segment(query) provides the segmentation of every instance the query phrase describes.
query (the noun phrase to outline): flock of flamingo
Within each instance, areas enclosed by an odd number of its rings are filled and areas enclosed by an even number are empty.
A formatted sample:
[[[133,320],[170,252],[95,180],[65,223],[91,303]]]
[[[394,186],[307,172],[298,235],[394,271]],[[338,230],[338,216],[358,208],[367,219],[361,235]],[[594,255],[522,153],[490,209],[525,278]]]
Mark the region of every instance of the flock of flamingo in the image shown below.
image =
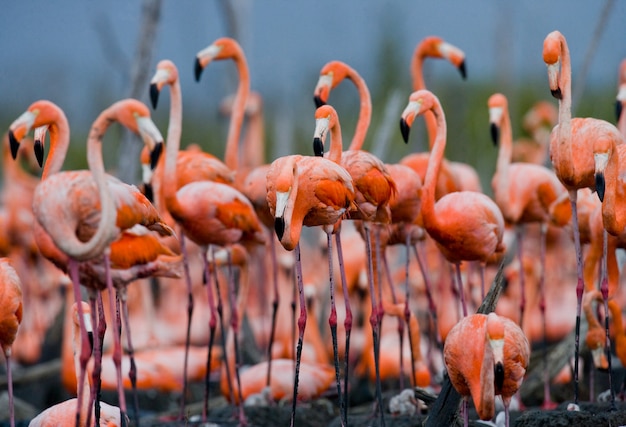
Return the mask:
[[[61,171],[70,143],[69,120],[55,103],[39,99],[11,124],[3,143],[3,186],[0,222],[0,342],[6,358],[11,423],[14,427],[11,359],[29,365],[39,360],[45,333],[60,310],[65,306],[61,382],[77,397],[49,408],[31,421],[30,426],[129,425],[128,406],[140,426],[137,388],[180,392],[180,421],[185,421],[190,382],[204,382],[203,422],[210,414],[211,377],[219,376],[219,390],[238,410],[234,417],[245,424],[244,405],[267,405],[290,398],[293,426],[298,402],[332,394],[342,425],[347,425],[352,379],[366,377],[375,387],[377,414],[384,426],[383,381],[398,380],[401,387],[440,387],[444,372],[463,399],[462,414],[467,427],[471,400],[481,421],[494,419],[498,394],[509,425],[509,405],[521,387],[529,363],[531,343],[558,342],[575,330],[575,355],[561,376],[574,383],[573,410],[579,403],[579,367],[581,314],[589,325],[584,342],[597,368],[611,371],[611,340],[618,359],[626,366],[626,333],[623,328],[617,250],[624,247],[624,190],[626,117],[621,108],[626,100],[626,60],[621,65],[618,97],[618,127],[596,118],[571,118],[570,56],[565,37],[556,30],[546,36],[543,47],[550,91],[559,103],[539,102],[523,119],[531,139],[514,141],[506,95],[495,93],[485,103],[485,122],[499,151],[492,185],[493,199],[483,192],[477,172],[466,164],[446,160],[446,116],[438,97],[426,89],[421,67],[426,58],[445,58],[465,76],[465,54],[439,37],[427,37],[418,44],[411,63],[413,90],[400,117],[400,134],[406,143],[417,117],[425,119],[430,151],[412,154],[390,165],[363,149],[373,109],[368,87],[358,72],[340,60],[323,65],[313,94],[316,105],[311,153],[285,155],[265,164],[262,101],[252,89],[245,54],[235,39],[221,38],[196,54],[196,81],[212,61],[233,59],[239,74],[238,92],[221,106],[231,117],[223,160],[190,143],[182,150],[182,97],[177,68],[170,60],[159,61],[150,85],[151,106],[158,109],[159,93],[167,87],[171,93],[166,139],[151,118],[149,107],[134,99],[120,100],[102,112],[93,123],[87,141],[88,170]],[[102,155],[103,136],[114,121],[142,138],[143,191],[106,173]],[[344,150],[338,112],[328,104],[332,90],[346,78],[355,84],[361,101],[358,122],[348,150]],[[485,287],[508,251],[516,255],[504,271],[508,283],[493,314],[472,314],[485,297]],[[421,406],[411,392],[393,397],[388,410],[414,414]],[[544,351],[544,409],[553,408],[548,360]],[[241,345],[260,349],[258,363],[243,367]],[[101,389],[117,390],[117,407],[101,402]],[[317,318],[327,315],[330,335]],[[43,165],[41,178],[34,172]]]

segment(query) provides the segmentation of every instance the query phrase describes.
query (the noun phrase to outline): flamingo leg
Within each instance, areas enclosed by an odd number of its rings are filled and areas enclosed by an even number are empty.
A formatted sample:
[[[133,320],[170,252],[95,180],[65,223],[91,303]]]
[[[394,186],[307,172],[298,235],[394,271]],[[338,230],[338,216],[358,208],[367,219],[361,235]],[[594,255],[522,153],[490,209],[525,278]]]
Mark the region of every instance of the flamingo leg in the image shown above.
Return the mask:
[[[185,350],[183,370],[183,387],[181,397],[179,419],[182,420],[184,416],[185,408],[185,402],[188,385],[188,379],[187,375],[188,369],[188,360],[190,344],[190,339],[192,318],[194,307],[194,302],[192,289],[192,285],[189,268],[188,256],[186,248],[184,232],[180,229],[180,245],[182,256],[186,284],[188,297],[187,310],[187,324],[185,344]]]
[[[404,390],[403,359],[404,329],[405,319],[401,318],[398,318],[398,326],[397,328],[399,336],[399,341],[400,353],[399,357],[400,369],[399,384],[400,390]],[[392,278],[388,264],[388,261],[386,255],[386,251],[382,251],[381,256],[382,256],[383,264],[387,281],[391,292],[392,299],[393,305],[397,304],[397,298],[393,284]],[[405,301],[406,306],[407,301]]]
[[[348,397],[349,371],[349,356],[350,338],[353,319],[348,290],[348,286],[344,268],[343,255],[342,247],[340,237],[340,233],[336,233],[335,235],[340,273],[342,284],[342,288],[345,305],[345,316],[344,325],[346,336],[344,366],[344,411],[343,418],[348,425],[347,417],[349,400]]]
[[[432,335],[429,340],[427,354],[430,361],[432,357],[432,341],[436,342],[439,347],[441,344],[441,339],[439,334],[438,323],[437,309],[435,305],[429,278],[423,263],[418,248],[419,243],[413,246],[414,254],[421,272],[425,287],[429,310],[432,316],[433,326],[431,334],[434,334],[434,341]],[[409,285],[408,286],[409,257],[407,253],[406,268],[406,272],[407,290]],[[407,251],[408,252],[410,244],[410,236],[407,236]]]
[[[304,296],[303,282],[300,246],[298,241],[295,248],[296,279],[299,293],[300,315],[297,324],[298,322],[299,335],[296,350],[296,360],[293,395],[291,419],[290,426],[294,427],[295,419],[295,414],[297,399],[298,387],[300,364],[302,351],[304,334],[307,317],[306,304]]]
[[[520,270],[519,276],[520,284],[520,312],[519,325],[521,329],[523,326],[523,317],[526,303],[525,288],[525,277],[523,265],[523,255],[522,251],[523,245],[523,226],[518,225],[515,231],[517,243],[517,253],[519,262]],[[482,294],[484,300],[484,285]]]
[[[603,232],[603,259],[602,278],[600,290],[603,295],[606,336],[606,347],[608,366],[608,377],[610,394],[611,394],[610,410],[616,410],[615,399],[615,393],[612,386],[612,377],[611,346],[609,332],[609,319],[608,302],[609,292],[607,272],[607,257],[608,233],[605,229]]]
[[[468,315],[467,308],[464,295],[464,291],[461,274],[460,263],[455,263],[456,275],[457,285],[463,312],[463,317],[466,317]]]
[[[266,381],[267,386],[269,387],[271,382],[271,373],[272,351],[275,334],[276,326],[277,312],[280,300],[280,294],[278,288],[278,269],[276,253],[274,232],[268,228],[271,255],[272,271],[272,277],[274,298],[272,304],[272,318],[268,349],[268,365]]]
[[[80,286],[79,281],[78,262],[70,258],[68,264],[68,271],[73,284],[74,297],[77,304],[78,315],[81,334],[81,348],[79,362],[80,360],[80,378],[78,378],[77,405],[75,423],[76,427],[80,426],[80,410],[82,403],[82,399],[87,363],[91,355],[91,349],[89,345],[87,333],[81,301],[82,301]]]
[[[332,229],[326,231],[327,237],[328,252],[329,274],[330,294],[331,308],[328,322],[330,327],[332,340],[333,354],[337,389],[340,409],[341,421],[341,425],[345,427],[346,421],[343,417],[344,413],[344,407],[343,396],[341,392],[341,385],[339,367],[337,336],[337,315],[335,299],[335,292],[333,268],[332,239]]]
[[[123,284],[117,291],[118,298],[121,302],[122,310],[122,317],[126,333],[127,343],[127,352],[129,357],[130,363],[129,373],[128,373],[132,388],[133,396],[133,401],[135,420],[135,425],[139,427],[139,404],[137,390],[137,370],[134,355],[134,348],[132,344],[130,325],[127,301],[127,295],[126,288]]]
[[[569,190],[569,195],[572,213],[572,219],[574,239],[577,263],[577,277],[578,277],[576,289],[577,301],[577,306],[575,330],[575,344],[574,367],[574,404],[578,406],[579,390],[579,356],[580,334],[580,330],[582,303],[582,298],[584,290],[583,264],[582,259],[582,252],[577,211],[577,190]]]
[[[376,292],[374,286],[374,260],[372,256],[371,241],[371,236],[368,222],[364,222],[366,241],[366,247],[368,263],[368,277],[370,296],[372,308],[369,321],[372,328],[374,357],[376,378],[376,389],[377,405],[381,420],[380,425],[385,426],[383,407],[379,360],[380,356],[379,352],[380,344],[380,331],[381,327],[380,315],[376,303]]]
[[[229,291],[229,301],[231,308],[231,327],[233,332],[235,360],[235,376],[237,384],[239,418],[240,424],[245,425],[247,424],[243,406],[243,402],[241,385],[241,381],[239,373],[239,368],[241,363],[238,345],[239,319],[236,300],[236,291],[233,274],[230,251],[227,251],[227,255]]]
[[[201,250],[204,266],[204,280],[206,284],[209,307],[211,314],[209,322],[209,346],[206,365],[204,399],[204,403],[202,417],[203,422],[206,422],[208,413],[208,406],[210,387],[210,382],[209,384],[212,351],[215,335],[215,331],[217,323],[217,310],[216,310],[208,262],[207,258],[208,248],[204,245]]]
[[[118,389],[118,393],[121,421],[123,426],[126,426],[126,420],[127,412],[125,396],[123,386],[121,368],[122,349],[121,348],[120,337],[119,310],[117,310],[114,295],[114,290],[110,273],[110,259],[107,251],[104,256],[104,260],[106,275],[107,290],[109,291],[109,305],[111,317],[114,323],[113,334],[114,346],[112,358],[116,368]],[[76,304],[79,306],[82,304]]]
[[[543,223],[540,229],[541,233],[540,240],[540,249],[541,269],[539,282],[540,296],[539,306],[542,318],[543,340],[543,346],[542,355],[544,367],[544,400],[542,405],[542,409],[554,409],[557,405],[551,400],[550,381],[550,376],[547,355],[547,337],[546,328],[547,330],[546,318],[545,275],[546,238],[547,228],[547,224]]]
[[[92,385],[91,389],[89,407],[94,407],[94,411],[95,425],[99,425],[100,419],[101,378],[102,352],[103,342],[106,329],[106,322],[104,318],[103,306],[101,292],[89,290],[89,301],[91,308],[92,323],[98,332],[93,346],[94,366],[92,373]],[[91,425],[91,411],[87,415],[86,425]]]

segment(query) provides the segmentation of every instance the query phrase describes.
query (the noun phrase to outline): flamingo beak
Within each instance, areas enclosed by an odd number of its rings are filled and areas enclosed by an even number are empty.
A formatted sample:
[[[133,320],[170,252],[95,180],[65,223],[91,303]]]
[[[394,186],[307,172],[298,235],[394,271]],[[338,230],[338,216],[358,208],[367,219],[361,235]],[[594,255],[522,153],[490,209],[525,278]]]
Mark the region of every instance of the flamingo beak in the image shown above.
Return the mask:
[[[560,65],[559,60],[553,64],[547,65],[548,71],[548,76],[549,84],[552,96],[557,99],[562,100],[562,93],[559,84],[558,80],[558,76]]]
[[[410,126],[404,118],[400,118],[400,128],[401,132],[404,142],[408,144],[409,136],[411,127]]]
[[[600,370],[608,370],[608,360],[606,355],[604,346],[601,345],[591,350],[593,362],[595,367]]]
[[[40,167],[42,167],[43,163],[44,153],[44,146],[42,141],[38,139],[37,138],[34,142],[34,151],[36,159]]]
[[[324,145],[321,139],[322,138],[315,137],[313,143],[314,152],[315,156],[322,157],[323,157],[324,153]]]
[[[326,105],[326,102],[322,99],[320,95],[314,95],[314,101],[316,108],[318,108],[324,105]]]
[[[12,130],[9,130],[9,137],[11,153],[13,159],[15,160],[19,149],[20,143]]]
[[[457,67],[461,75],[463,80],[466,80],[467,76],[466,69],[466,65],[465,60],[463,60],[458,67]]]
[[[284,234],[285,226],[285,222],[283,217],[275,217],[274,228],[279,241],[283,239],[282,238]]]
[[[493,144],[496,146],[498,146],[500,139],[500,135],[499,128],[495,123],[491,123],[490,126],[490,132]]]
[[[623,105],[621,101],[619,100],[617,100],[615,106],[616,119],[618,122],[620,118],[623,111]]]
[[[158,162],[163,150],[163,142],[157,142],[154,148],[150,153],[150,165],[151,169],[153,169],[157,166]]]
[[[160,91],[157,84],[155,83],[151,83],[150,86],[150,98],[153,109],[156,109],[157,107]]]
[[[594,153],[595,173],[595,183],[596,191],[601,202],[603,202],[605,193],[605,179],[604,172],[608,162],[608,153]]]
[[[194,73],[195,79],[198,83],[200,80],[200,79],[202,72],[204,68],[201,63],[199,58],[196,58],[194,68]]]
[[[320,75],[319,79],[314,91],[314,101],[317,108],[326,105],[332,85],[333,81],[333,72],[326,74]]]
[[[213,44],[197,53],[194,68],[194,73],[196,81],[199,82],[203,69],[207,66],[210,61],[216,57],[223,47]]]

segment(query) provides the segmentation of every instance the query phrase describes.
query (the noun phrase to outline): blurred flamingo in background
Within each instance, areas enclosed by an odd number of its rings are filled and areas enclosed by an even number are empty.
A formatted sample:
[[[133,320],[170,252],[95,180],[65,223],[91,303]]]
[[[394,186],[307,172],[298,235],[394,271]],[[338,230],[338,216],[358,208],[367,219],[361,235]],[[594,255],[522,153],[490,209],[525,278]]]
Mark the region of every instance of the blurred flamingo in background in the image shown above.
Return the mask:
[[[422,190],[421,211],[424,227],[437,244],[446,259],[456,267],[457,275],[457,284],[463,308],[463,315],[468,316],[461,277],[460,262],[465,261],[479,261],[481,265],[481,278],[484,283],[484,264],[493,254],[503,252],[505,248],[502,242],[504,222],[500,208],[487,196],[479,192],[467,191],[450,193],[435,202],[435,188],[446,143],[446,127],[445,116],[437,97],[427,90],[421,90],[411,94],[408,104],[402,114],[400,125],[404,141],[408,142],[409,131],[416,117],[428,110],[433,111],[437,119],[437,138],[433,147],[426,177]]]
[[[465,317],[451,330],[446,339],[444,347],[444,357],[450,380],[457,391],[464,399],[464,427],[468,426],[469,413],[468,400],[471,397],[481,420],[491,420],[495,414],[495,395],[501,395],[505,409],[505,424],[509,427],[509,404],[512,397],[518,390],[522,384],[530,356],[530,346],[520,327],[509,319],[490,312],[490,314],[475,314]]]
[[[553,31],[545,37],[543,47],[543,59],[547,66],[549,86],[553,96],[559,100],[559,117],[558,124],[552,131],[550,143],[550,157],[556,174],[569,193],[572,215],[577,264],[578,281],[576,290],[577,298],[574,380],[574,404],[578,405],[578,360],[581,308],[584,285],[582,255],[576,203],[578,189],[586,187],[595,188],[594,175],[594,167],[591,141],[603,140],[621,144],[623,139],[618,130],[608,122],[593,118],[571,118],[571,66],[569,49],[565,37],[558,31]],[[608,299],[608,289],[602,288],[603,295]]]
[[[512,152],[512,161],[531,163],[548,166],[548,153],[551,130],[558,121],[558,110],[555,105],[547,101],[542,101],[535,102],[528,111],[524,114],[522,121],[522,127],[529,136],[529,138],[519,138],[514,141]]]
[[[6,360],[6,370],[8,386],[9,402],[9,415],[11,427],[15,426],[12,373],[11,362],[12,346],[15,340],[19,326],[22,320],[23,311],[22,298],[22,288],[20,279],[8,258],[0,258],[0,345]]]

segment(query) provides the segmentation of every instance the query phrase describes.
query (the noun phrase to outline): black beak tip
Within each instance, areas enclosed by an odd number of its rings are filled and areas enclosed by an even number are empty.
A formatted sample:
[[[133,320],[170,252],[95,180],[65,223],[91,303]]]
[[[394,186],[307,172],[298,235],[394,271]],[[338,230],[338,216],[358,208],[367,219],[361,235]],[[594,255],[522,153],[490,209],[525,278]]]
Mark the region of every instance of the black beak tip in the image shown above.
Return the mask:
[[[619,121],[621,116],[623,112],[623,105],[621,101],[619,100],[617,100],[615,106],[615,108],[616,120]]]
[[[313,143],[313,147],[315,156],[322,157],[323,157],[324,153],[324,145],[321,139],[317,137],[315,137]]]
[[[466,80],[467,76],[466,68],[466,64],[464,60],[458,67],[458,69],[461,74],[463,80]]]
[[[153,188],[151,184],[149,183],[144,183],[143,186],[143,193],[146,198],[152,203],[154,202],[154,197]]]
[[[284,234],[285,229],[285,225],[284,218],[280,217],[277,217],[276,219],[275,217],[274,228],[277,236],[280,242],[280,239],[281,241]]]
[[[88,331],[87,334],[88,334],[88,338],[91,351],[93,351],[94,343],[94,335],[92,331]]]
[[[157,108],[159,96],[160,92],[156,83],[152,83],[150,86],[150,98],[153,109]]]
[[[495,146],[497,146],[499,142],[499,128],[495,123],[491,123],[490,126],[490,133],[492,141]]]
[[[405,143],[408,143],[409,135],[410,131],[410,127],[406,121],[402,117],[400,120],[400,128],[403,139]]]
[[[558,89],[551,89],[551,93],[554,98],[561,100],[562,98],[562,93],[560,88],[556,88]]]
[[[163,142],[158,142],[150,154],[150,159],[151,169],[155,169],[156,165],[157,166],[158,162],[163,150]]]
[[[494,368],[494,382],[498,389],[500,389],[503,387],[504,379],[504,374],[505,374],[503,365],[501,362],[497,362]]]
[[[596,191],[601,202],[603,202],[605,191],[605,183],[604,174],[602,173],[596,173],[595,176],[595,185]]]
[[[44,158],[44,149],[43,142],[37,139],[34,143],[34,152],[38,163],[40,167],[42,167]]]
[[[9,130],[9,137],[11,153],[13,159],[15,160],[16,158],[20,143],[15,137],[13,131]]]
[[[315,95],[314,97],[314,101],[316,108],[318,108],[324,105],[326,105],[326,103],[319,95]]]
[[[195,79],[198,83],[200,81],[201,73],[202,75],[203,68],[199,59],[200,58],[196,58],[195,62],[194,71]]]

